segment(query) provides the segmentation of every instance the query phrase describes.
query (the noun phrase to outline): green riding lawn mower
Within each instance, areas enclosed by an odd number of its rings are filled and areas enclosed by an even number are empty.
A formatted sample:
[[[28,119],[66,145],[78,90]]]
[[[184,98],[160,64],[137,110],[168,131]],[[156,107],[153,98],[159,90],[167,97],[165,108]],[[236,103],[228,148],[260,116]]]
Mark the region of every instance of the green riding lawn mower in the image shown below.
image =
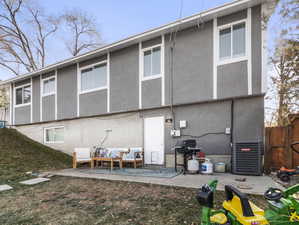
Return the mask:
[[[201,187],[197,195],[197,200],[202,206],[201,221],[201,225],[221,225],[219,224],[228,225],[299,225],[299,199],[297,194],[299,194],[299,184],[296,185],[289,188],[284,191],[276,188],[270,188],[263,194],[268,203],[268,208],[264,211],[248,199],[247,195],[230,185],[226,185],[225,188],[226,199],[222,205],[222,209],[216,210],[214,208],[214,196],[218,181],[215,180]]]

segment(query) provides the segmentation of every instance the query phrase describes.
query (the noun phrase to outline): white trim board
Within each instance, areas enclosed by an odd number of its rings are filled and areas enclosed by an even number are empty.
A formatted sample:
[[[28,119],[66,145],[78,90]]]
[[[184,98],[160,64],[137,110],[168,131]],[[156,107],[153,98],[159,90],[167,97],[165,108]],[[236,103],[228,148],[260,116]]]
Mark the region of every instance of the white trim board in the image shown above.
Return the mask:
[[[10,91],[9,89],[10,93],[10,125],[13,125],[13,83],[12,83],[8,86],[10,86]]]
[[[142,59],[143,61],[142,54],[142,44],[143,43],[139,42],[139,64],[138,62],[139,68],[139,109],[143,108],[142,107],[142,79],[141,75],[142,77],[142,72],[143,68],[141,68],[142,61],[141,63]]]
[[[267,91],[267,63],[268,59],[267,44],[267,24],[266,22],[262,20],[261,23],[261,43],[262,41],[261,49],[262,65],[261,84],[261,91],[262,93],[266,93]],[[265,2],[261,7],[261,14],[262,16],[267,13],[267,6]]]
[[[217,40],[217,36],[220,35],[216,32],[218,32],[217,25],[217,18],[214,18],[213,21],[213,99],[217,99],[217,69],[218,53],[219,49]]]
[[[252,95],[252,55],[251,40],[252,42],[251,33],[252,15],[251,8],[248,8],[247,10],[247,14],[246,31],[246,39],[245,37],[246,45],[246,53],[248,58],[247,62],[247,66],[248,72],[247,70],[248,78],[248,95]]]
[[[32,124],[33,120],[33,80],[31,76],[30,82],[31,84],[30,83],[31,87],[31,91],[30,102],[31,102],[30,109],[30,121]]]
[[[110,110],[110,87],[111,89],[110,84],[110,52],[108,52],[107,55],[107,111],[109,114]]]
[[[42,87],[42,76],[40,73],[40,122],[44,121],[43,120],[43,106],[42,101],[43,103],[42,98],[42,90],[43,92]]]
[[[57,114],[58,110],[58,102],[57,97],[58,99],[57,94],[58,91],[57,86],[57,81],[58,83],[57,78],[57,76],[58,72],[56,68],[55,73],[55,120],[57,120],[58,116],[58,112]]]

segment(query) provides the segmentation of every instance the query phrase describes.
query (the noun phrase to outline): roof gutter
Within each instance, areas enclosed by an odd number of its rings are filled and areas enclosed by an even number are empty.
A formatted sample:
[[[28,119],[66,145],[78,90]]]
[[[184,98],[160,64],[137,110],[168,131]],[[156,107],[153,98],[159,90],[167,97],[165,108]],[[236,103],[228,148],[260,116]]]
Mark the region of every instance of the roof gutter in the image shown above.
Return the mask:
[[[125,44],[136,41],[136,42],[144,39],[148,36],[160,33],[162,34],[177,26],[200,19],[210,16],[211,18],[225,15],[223,10],[229,9],[234,7],[239,10],[259,4],[265,0],[237,0],[232,2],[231,2],[202,12],[173,22],[147,31],[136,35],[134,35],[116,42],[109,44],[97,49],[88,52],[65,60],[52,64],[36,71],[32,72],[22,75],[0,82],[0,85],[2,85],[17,81],[26,79],[32,76],[41,74],[60,68],[69,64],[81,62],[89,57],[93,56],[97,54],[107,52],[112,49]],[[237,8],[239,7],[244,7],[241,9]]]

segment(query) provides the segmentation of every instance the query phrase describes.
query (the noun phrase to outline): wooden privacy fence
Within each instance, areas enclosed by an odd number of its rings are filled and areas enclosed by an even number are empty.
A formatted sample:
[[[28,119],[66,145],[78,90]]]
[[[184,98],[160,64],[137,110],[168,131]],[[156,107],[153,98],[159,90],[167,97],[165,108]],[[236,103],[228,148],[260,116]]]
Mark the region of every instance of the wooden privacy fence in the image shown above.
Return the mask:
[[[266,127],[266,142],[265,151],[264,166],[265,172],[268,172],[278,170],[281,166],[285,166],[288,168],[293,168],[299,165],[299,154],[293,152],[290,146],[294,141],[299,141],[299,114],[293,114],[289,116],[290,125],[283,127]]]

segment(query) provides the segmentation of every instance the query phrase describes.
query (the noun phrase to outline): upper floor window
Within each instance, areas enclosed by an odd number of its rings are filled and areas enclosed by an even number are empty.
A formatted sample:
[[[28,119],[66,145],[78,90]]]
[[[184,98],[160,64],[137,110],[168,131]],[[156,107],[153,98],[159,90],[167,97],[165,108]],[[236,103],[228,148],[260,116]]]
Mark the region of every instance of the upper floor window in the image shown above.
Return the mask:
[[[99,64],[96,64],[86,68],[81,69],[81,82],[80,91],[83,92],[89,91],[93,91],[104,88],[107,88],[107,63],[103,63]]]
[[[246,37],[245,22],[241,22],[243,23],[239,23],[227,26],[226,27],[219,30],[219,56],[220,60],[222,60],[236,58],[245,56],[246,50],[246,42],[245,44]]]
[[[15,95],[16,105],[28,104],[31,103],[31,85],[25,85],[21,87],[17,87],[15,90]]]
[[[143,50],[143,77],[146,78],[157,75],[161,75],[161,48],[159,45],[158,47],[154,47],[146,50]]]
[[[55,85],[55,77],[50,77],[52,78],[47,78],[42,81],[42,90],[43,88],[42,92],[44,96],[55,94],[56,90]]]

